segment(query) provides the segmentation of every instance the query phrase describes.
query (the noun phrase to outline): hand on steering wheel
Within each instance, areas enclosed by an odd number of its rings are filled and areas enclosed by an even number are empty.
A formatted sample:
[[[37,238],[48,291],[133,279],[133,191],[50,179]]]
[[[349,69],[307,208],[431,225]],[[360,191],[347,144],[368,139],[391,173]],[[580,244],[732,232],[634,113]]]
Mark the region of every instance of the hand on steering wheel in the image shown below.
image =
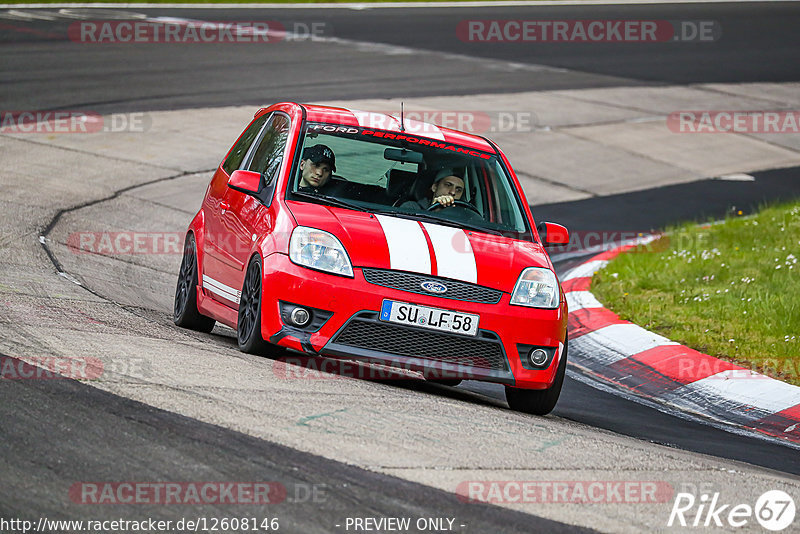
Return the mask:
[[[470,210],[481,216],[481,214],[477,207],[470,203],[465,201],[459,200],[454,200],[451,206],[443,206],[440,202],[436,201],[427,208],[427,211],[431,211],[438,208],[443,207],[458,207]]]

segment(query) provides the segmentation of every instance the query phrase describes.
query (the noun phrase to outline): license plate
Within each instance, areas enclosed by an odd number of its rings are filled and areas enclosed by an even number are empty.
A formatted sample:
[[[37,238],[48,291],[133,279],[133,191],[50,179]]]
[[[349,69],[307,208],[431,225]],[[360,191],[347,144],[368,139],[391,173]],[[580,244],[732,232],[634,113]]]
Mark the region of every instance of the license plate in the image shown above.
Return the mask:
[[[384,300],[382,304],[380,319],[383,321],[408,325],[412,325],[440,331],[475,336],[478,330],[479,315],[468,314],[396,301]]]

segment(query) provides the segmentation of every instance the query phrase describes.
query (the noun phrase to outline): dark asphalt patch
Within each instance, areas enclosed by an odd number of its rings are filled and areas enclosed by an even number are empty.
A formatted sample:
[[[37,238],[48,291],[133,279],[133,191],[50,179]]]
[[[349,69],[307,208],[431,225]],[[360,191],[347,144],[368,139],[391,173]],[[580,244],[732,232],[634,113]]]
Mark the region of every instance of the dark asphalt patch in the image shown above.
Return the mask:
[[[461,503],[455,494],[344,464],[148,406],[72,380],[0,379],[0,441],[3,445],[0,466],[4,482],[0,487],[0,518],[50,519],[137,520],[152,518],[168,520],[233,517],[279,518],[280,532],[317,533],[344,532],[346,517],[409,517],[413,526],[418,518],[454,518],[454,532],[475,533],[591,532],[585,529],[486,504]],[[97,484],[106,482],[200,482],[277,483],[286,489],[285,499],[276,504],[80,504],[81,483]]]
[[[571,231],[602,231],[647,232],[663,229],[669,225],[690,221],[706,222],[723,218],[726,214],[737,213],[740,209],[744,215],[755,212],[762,204],[794,200],[800,197],[800,167],[795,167],[752,173],[755,181],[733,181],[709,179],[639,191],[574,201],[531,206],[536,221],[551,221],[564,225]]]

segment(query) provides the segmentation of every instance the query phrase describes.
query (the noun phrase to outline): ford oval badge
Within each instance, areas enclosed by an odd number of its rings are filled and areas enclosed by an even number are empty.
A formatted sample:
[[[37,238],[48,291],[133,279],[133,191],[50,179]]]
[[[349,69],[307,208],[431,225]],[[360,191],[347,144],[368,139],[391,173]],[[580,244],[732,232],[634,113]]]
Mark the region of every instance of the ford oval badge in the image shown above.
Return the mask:
[[[420,284],[423,289],[431,293],[440,294],[447,292],[447,287],[443,284],[438,282],[432,281],[425,281]]]

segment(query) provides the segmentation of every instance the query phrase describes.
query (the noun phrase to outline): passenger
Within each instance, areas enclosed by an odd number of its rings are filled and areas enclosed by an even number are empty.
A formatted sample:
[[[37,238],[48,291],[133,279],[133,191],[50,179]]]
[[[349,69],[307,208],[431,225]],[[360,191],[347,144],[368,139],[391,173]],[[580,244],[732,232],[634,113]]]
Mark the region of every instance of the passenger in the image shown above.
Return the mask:
[[[438,202],[443,208],[451,206],[458,200],[462,198],[465,186],[464,180],[456,175],[454,169],[450,168],[446,168],[441,170],[437,173],[431,188],[432,195],[430,201],[427,197],[417,200],[410,200],[402,204],[401,207],[406,208],[421,208],[425,211]]]
[[[328,183],[332,173],[336,171],[335,160],[335,155],[331,149],[327,146],[322,144],[318,144],[314,146],[305,148],[303,154],[299,167],[301,173],[298,191],[320,193],[324,186]]]

